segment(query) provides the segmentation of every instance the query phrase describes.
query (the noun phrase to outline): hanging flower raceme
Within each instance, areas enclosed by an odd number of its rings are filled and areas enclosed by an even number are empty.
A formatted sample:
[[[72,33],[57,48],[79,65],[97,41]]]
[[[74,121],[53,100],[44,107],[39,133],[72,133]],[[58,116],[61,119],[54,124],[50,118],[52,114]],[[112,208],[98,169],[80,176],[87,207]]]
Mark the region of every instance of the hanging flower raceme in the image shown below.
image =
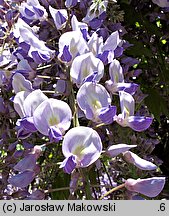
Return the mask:
[[[66,158],[62,163],[60,167],[60,168],[64,168],[65,172],[70,174],[75,168],[80,168],[87,167],[93,163],[100,157],[102,150],[102,143],[100,137],[96,131],[91,128],[80,126],[76,127],[69,130],[64,137],[62,147],[62,151],[63,153]]]
[[[105,88],[100,84],[93,82],[85,82],[80,88],[78,91],[77,96],[77,102],[80,108],[85,114],[86,118],[98,123],[103,122],[107,124],[108,124],[112,123],[116,114],[116,108],[115,106],[111,106],[111,98],[109,94]]]
[[[98,83],[103,76],[104,72],[104,66],[101,60],[97,58],[90,52],[79,56],[78,56],[73,60],[70,71],[70,75],[74,83],[76,83],[77,87],[80,87],[83,82],[85,82],[85,78],[86,79],[90,76],[96,72],[95,81],[98,81]]]
[[[153,118],[152,117],[138,116],[134,116],[134,112],[135,106],[134,98],[128,93],[124,91],[120,91],[119,94],[120,98],[120,102],[121,110],[122,113],[115,117],[117,123],[124,127],[129,127],[136,131],[140,132],[146,130],[151,124],[153,120]]]
[[[43,134],[50,137],[50,141],[54,141],[57,142],[62,139],[62,136],[66,130],[70,127],[72,117],[72,113],[70,108],[68,104],[66,102],[59,100],[51,98],[50,99],[43,101],[37,108],[33,114],[33,118],[34,124],[38,131]]]
[[[109,70],[110,80],[106,81],[106,87],[110,92],[114,94],[115,93],[119,91],[123,91],[127,92],[132,95],[135,93],[138,87],[138,85],[134,83],[125,83],[124,81],[124,77],[122,68],[119,61],[115,59],[114,59],[109,66]]]
[[[58,30],[60,30],[64,28],[65,28],[68,17],[67,10],[65,9],[59,9],[59,10],[54,8],[50,6],[49,5],[49,10],[52,17],[54,21],[55,25]]]

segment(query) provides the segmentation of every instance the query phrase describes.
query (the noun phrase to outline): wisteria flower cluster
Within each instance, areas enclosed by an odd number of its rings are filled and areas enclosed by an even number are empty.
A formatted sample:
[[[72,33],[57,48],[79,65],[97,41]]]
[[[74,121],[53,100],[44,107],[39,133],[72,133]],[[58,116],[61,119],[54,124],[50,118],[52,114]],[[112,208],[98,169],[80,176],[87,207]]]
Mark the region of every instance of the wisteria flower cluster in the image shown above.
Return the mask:
[[[133,66],[139,65],[139,60],[125,55],[125,50],[132,46],[122,36],[127,33],[120,23],[110,22],[108,11],[111,6],[117,6],[117,1],[95,0],[88,1],[72,0],[61,1],[47,0],[0,0],[0,13],[0,112],[2,123],[0,143],[2,147],[0,151],[2,164],[0,179],[1,183],[2,199],[46,199],[50,197],[54,199],[70,198],[79,199],[111,199],[115,190],[119,189],[127,199],[134,199],[135,194],[139,194],[141,198],[148,199],[158,196],[165,186],[165,177],[160,173],[159,162],[141,152],[142,147],[135,140],[136,135],[142,137],[151,126],[153,121],[153,113],[145,112],[141,113],[139,106],[143,101],[144,95],[139,84],[128,78],[131,68],[133,69],[133,78],[139,76],[139,70]],[[62,197],[57,197],[57,191],[60,187],[65,188],[69,187],[68,196]],[[161,7],[168,7],[168,1],[156,1],[151,1]]]

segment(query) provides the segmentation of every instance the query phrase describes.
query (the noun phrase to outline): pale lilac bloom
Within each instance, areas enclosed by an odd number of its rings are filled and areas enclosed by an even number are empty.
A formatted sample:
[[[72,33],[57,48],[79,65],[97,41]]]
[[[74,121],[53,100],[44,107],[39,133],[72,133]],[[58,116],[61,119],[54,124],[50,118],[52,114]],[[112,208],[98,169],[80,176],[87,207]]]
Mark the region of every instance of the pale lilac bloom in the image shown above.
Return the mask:
[[[134,165],[140,169],[143,170],[154,170],[158,167],[156,165],[151,162],[150,162],[139,157],[139,156],[132,152],[128,151],[127,151],[123,153],[123,156],[126,161]]]
[[[88,46],[90,51],[97,57],[99,54],[103,52],[103,38],[98,36],[98,35],[95,31],[90,38],[88,42]]]
[[[115,106],[111,106],[111,98],[109,94],[105,88],[101,85],[97,83],[93,82],[85,82],[80,88],[78,91],[77,96],[77,102],[80,108],[85,114],[86,118],[98,123],[103,122],[109,124],[113,122],[115,114],[116,114],[116,108]]]
[[[36,72],[33,70],[28,62],[28,60],[24,59],[22,59],[18,62],[17,67],[17,68],[15,72],[20,72],[18,73],[24,74],[25,77],[29,77],[27,78],[31,80],[35,77]]]
[[[17,93],[21,91],[25,91],[29,92],[33,91],[32,83],[28,80],[26,79],[25,78],[22,74],[18,73],[15,73],[12,78],[12,86],[15,93]]]
[[[50,61],[54,56],[55,55],[55,51],[53,50],[51,50],[46,46],[44,41],[38,39],[38,38],[35,34],[30,26],[25,22],[21,19],[19,18],[15,26],[14,33],[14,35],[18,41],[19,45],[28,53],[28,56],[32,58],[35,62],[39,64],[41,63]]]
[[[41,146],[33,146],[35,147],[31,150],[33,151],[29,153],[14,166],[14,170],[16,170],[22,172],[27,171],[25,170],[33,171],[35,169],[37,160],[39,158],[42,151],[42,150]]]
[[[117,145],[112,145],[107,148],[105,152],[108,156],[112,157],[116,157],[118,155],[127,151],[132,148],[137,147],[137,145],[133,145],[121,144],[115,144]]]
[[[103,77],[104,71],[104,66],[101,60],[95,57],[92,53],[93,52],[88,52],[90,53],[83,54],[79,56],[78,56],[73,60],[70,71],[70,75],[74,83],[76,83],[77,87],[80,87],[83,82],[84,82],[85,78],[86,78],[91,75],[95,72],[97,72],[97,74],[95,78],[95,81],[99,82],[102,77]]]
[[[140,132],[146,130],[151,124],[153,120],[153,118],[152,117],[138,116],[134,116],[135,102],[133,96],[128,93],[124,91],[119,91],[120,101],[121,110],[121,114],[115,117],[116,122],[122,126],[125,127],[129,127],[136,131]]]
[[[33,118],[34,124],[38,131],[43,134],[49,137],[51,141],[58,141],[62,139],[62,136],[65,132],[70,126],[72,117],[72,113],[70,108],[68,104],[66,102],[59,100],[51,98],[47,100],[46,100],[39,105],[33,114]]]
[[[132,179],[127,179],[125,183],[125,187],[130,191],[131,191],[143,194],[146,196],[151,197],[155,197],[163,190],[165,183],[165,177],[151,177],[153,178],[141,179],[136,179],[138,180]]]
[[[19,115],[21,119],[18,119],[16,123],[18,132],[18,137],[22,138],[22,139],[26,138],[31,135],[31,133],[36,131],[37,130],[34,124],[33,119],[33,114],[36,109],[44,100],[48,99],[49,98],[40,91],[42,90],[35,90],[31,92],[31,93],[27,91],[21,91],[17,93],[13,100],[14,104],[14,107],[16,111]]]
[[[83,167],[87,167],[93,163],[100,157],[102,150],[102,143],[100,137],[96,131],[91,128],[80,126],[76,127],[69,130],[64,137],[62,145],[62,151],[64,155],[66,158],[62,163],[60,167],[60,168],[64,168],[64,171],[70,174],[75,168]]]
[[[105,13],[108,3],[108,1],[106,0],[101,1],[99,0],[93,0],[91,5],[88,9],[86,16],[84,17],[82,21],[87,23],[93,19],[100,16],[104,11]]]
[[[113,61],[114,57],[114,52],[116,48],[117,48],[121,41],[120,37],[119,39],[119,34],[117,30],[110,35],[109,36],[103,44],[103,39],[102,37],[98,37],[98,34],[94,32],[90,38],[88,42],[88,45],[91,52],[103,61],[103,63],[111,63]]]
[[[26,114],[25,113],[24,109],[23,104],[26,98],[30,93],[31,92],[24,91],[20,91],[22,92],[18,92],[15,96],[13,100],[14,106],[15,111],[18,113],[21,118],[25,117]]]
[[[152,0],[153,3],[156,4],[160,7],[169,7],[169,1],[167,0]]]
[[[125,83],[124,80],[123,70],[121,66],[119,61],[115,59],[110,63],[109,68],[109,70],[110,80],[106,81],[106,87],[110,92],[114,94],[115,93],[119,91],[123,91],[127,92],[131,94],[134,94],[136,91],[138,87],[138,85],[133,83]]]
[[[8,66],[10,65],[11,67],[16,65],[17,64],[17,60],[15,56],[12,54],[11,55],[10,49],[6,49],[5,46],[3,50],[0,49],[1,52],[0,57],[0,67],[4,67],[3,68],[8,65]]]
[[[76,6],[76,5],[79,0],[67,0],[65,1],[65,5],[67,8],[71,8],[75,6]]]
[[[71,64],[72,60],[78,55],[84,54],[85,53],[89,51],[89,49],[87,45],[87,43],[83,37],[81,31],[77,30],[78,31],[73,31],[67,32],[61,35],[61,36],[59,39],[59,53],[58,58],[63,62],[69,64]]]
[[[88,25],[86,23],[82,22],[80,22],[78,21],[76,16],[74,14],[71,19],[71,24],[73,32],[74,31],[80,30],[84,30],[88,31]]]
[[[26,187],[32,182],[36,175],[37,174],[33,171],[26,170],[26,171],[20,173],[15,175],[12,175],[8,180],[8,182],[14,186],[15,187],[23,188]]]
[[[33,20],[38,20],[42,21],[46,19],[48,15],[45,8],[41,5],[40,4],[38,0],[27,0],[26,2],[22,2],[20,6],[19,5],[19,10],[22,16],[23,17],[27,19],[32,21]]]
[[[65,28],[68,18],[67,10],[65,9],[56,9],[50,6],[49,5],[49,10],[52,17],[54,21],[55,25],[58,30],[63,30],[61,29]]]

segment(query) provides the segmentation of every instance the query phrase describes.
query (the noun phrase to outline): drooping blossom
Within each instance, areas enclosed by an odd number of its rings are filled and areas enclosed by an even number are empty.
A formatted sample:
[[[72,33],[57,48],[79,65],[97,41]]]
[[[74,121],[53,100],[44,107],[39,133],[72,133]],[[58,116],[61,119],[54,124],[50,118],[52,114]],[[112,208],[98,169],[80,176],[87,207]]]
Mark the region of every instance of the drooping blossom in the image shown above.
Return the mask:
[[[8,182],[15,187],[23,188],[28,186],[33,180],[35,177],[40,171],[40,166],[38,165],[36,165],[33,170],[26,170],[22,172],[17,173],[19,174],[12,175],[9,177]]]
[[[107,7],[108,1],[106,0],[101,1],[99,0],[92,0],[92,3],[90,7],[88,8],[86,16],[83,18],[83,22],[86,22],[87,23],[93,19],[99,16],[104,12],[105,12]]]
[[[143,194],[146,196],[151,197],[156,197],[163,189],[165,182],[165,177],[151,177],[153,178],[141,179],[136,179],[138,180],[132,179],[127,179],[125,183],[125,187],[130,191],[131,191]]]
[[[23,75],[19,73],[15,73],[12,78],[12,86],[15,93],[17,93],[21,91],[25,91],[29,92],[33,91],[32,83],[28,80],[27,81]]]
[[[112,145],[107,148],[105,152],[108,156],[112,157],[116,157],[118,155],[127,151],[132,148],[136,147],[138,145],[134,145],[120,144],[115,144],[117,145]]]
[[[86,118],[91,120],[95,122],[103,122],[109,124],[113,122],[115,114],[116,114],[116,108],[115,106],[111,106],[111,98],[109,94],[105,88],[100,84],[93,82],[85,82],[80,88],[77,93],[77,102],[80,108],[85,114]]]
[[[35,34],[30,26],[25,22],[21,19],[19,18],[15,26],[14,33],[14,35],[19,44],[19,45],[28,55],[30,57],[38,64],[50,61],[54,56],[55,55],[55,51],[50,49],[46,46],[44,41],[40,40],[39,39]]]
[[[97,58],[90,52],[89,53],[83,54],[79,56],[78,56],[73,60],[70,71],[70,75],[73,81],[78,87],[84,82],[87,77],[91,75],[95,72],[97,72],[95,79],[95,81],[98,81],[98,83],[103,76],[104,72],[104,66],[101,60]]]
[[[22,2],[20,6],[19,5],[19,10],[22,17],[26,18],[26,20],[33,21],[39,20],[42,21],[46,19],[48,15],[46,9],[41,5],[40,4],[38,0],[27,0],[26,2]]]
[[[116,122],[122,126],[125,127],[129,127],[136,131],[140,132],[145,130],[151,125],[153,118],[151,117],[139,116],[135,116],[134,113],[135,105],[134,98],[128,93],[124,91],[119,91],[120,102],[121,110],[121,115],[120,113],[117,117],[116,115]]]
[[[151,162],[141,158],[137,155],[134,153],[130,151],[127,151],[123,153],[123,156],[126,161],[134,165],[140,169],[143,170],[154,170],[158,167],[156,165]]]
[[[42,90],[35,90],[31,92],[31,93],[27,91],[21,91],[17,93],[13,100],[15,110],[19,115],[21,119],[18,119],[16,123],[18,132],[18,137],[23,138],[25,138],[31,135],[31,133],[36,131],[37,130],[35,126],[34,127],[33,116],[35,109],[45,100],[49,98],[40,91]]]
[[[82,32],[85,28],[86,31],[88,31],[88,25],[86,23],[82,22],[80,22],[78,21],[76,16],[74,14],[71,19],[71,24],[73,32],[74,31],[81,30]]]
[[[95,32],[93,33],[88,42],[89,50],[95,54],[99,59],[101,59],[104,64],[111,63],[113,61],[114,57],[114,53],[116,49],[121,42],[121,39],[119,37],[119,33],[120,32],[116,31],[112,33],[111,33],[105,41],[106,42],[103,42],[103,38],[98,36],[99,35]]]
[[[18,62],[17,67],[15,71],[15,73],[21,73],[21,74],[25,76],[23,77],[30,79],[28,80],[32,80],[35,76],[36,73],[35,70],[33,70],[28,61],[29,60],[27,60],[23,58],[24,59],[22,59]]]
[[[160,7],[169,7],[169,1],[167,0],[152,0],[153,3],[156,4]]]
[[[54,23],[57,29],[60,30],[64,28],[65,28],[68,17],[67,10],[65,9],[56,9],[50,6],[49,5],[49,10],[52,17],[54,21]]]
[[[75,168],[83,167],[87,167],[93,163],[100,157],[102,150],[102,143],[100,137],[96,131],[91,128],[87,127],[79,126],[80,127],[76,127],[69,130],[64,137],[62,147],[62,151],[64,155],[66,158],[62,163],[60,167],[60,168],[64,168],[65,172],[70,174]]]
[[[79,31],[70,31],[63,34],[61,36],[59,39],[59,53],[58,57],[62,62],[70,64],[73,59],[78,55],[84,54],[85,53],[89,51],[89,49],[87,45],[87,43],[83,37],[82,32],[78,30]]]
[[[27,170],[32,171],[33,171],[36,166],[37,159],[39,158],[42,151],[42,150],[41,146],[34,146],[34,148],[32,148],[32,151],[25,155],[25,157],[18,162],[14,167],[14,170],[21,172],[23,172]]]
[[[76,6],[76,5],[78,1],[79,0],[66,0],[65,2],[65,6],[68,8],[72,8],[72,7]]]
[[[71,26],[73,31],[81,31],[82,34],[84,39],[87,40],[88,40],[89,36],[88,31],[88,25],[86,23],[82,22],[80,22],[78,21],[76,16],[74,14],[71,19]]]
[[[135,93],[138,87],[138,85],[134,83],[125,83],[124,80],[123,70],[121,66],[119,61],[115,59],[110,63],[109,68],[109,70],[110,80],[106,81],[105,86],[106,84],[106,88],[112,93],[115,93],[119,91],[123,91],[127,92],[132,95],[133,94]]]
[[[39,132],[49,137],[51,141],[56,141],[56,142],[62,139],[62,136],[65,132],[70,126],[72,117],[72,113],[70,108],[68,104],[66,102],[59,100],[51,98],[42,102],[37,108],[33,114],[33,121],[35,126]]]

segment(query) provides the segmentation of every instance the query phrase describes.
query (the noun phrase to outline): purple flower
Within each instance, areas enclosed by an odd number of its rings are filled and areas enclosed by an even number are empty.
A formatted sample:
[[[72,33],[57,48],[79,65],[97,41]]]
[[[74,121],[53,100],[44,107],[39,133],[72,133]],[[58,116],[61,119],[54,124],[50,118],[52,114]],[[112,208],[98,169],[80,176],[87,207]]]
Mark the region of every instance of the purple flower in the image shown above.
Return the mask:
[[[76,5],[78,1],[79,0],[67,0],[65,1],[65,5],[68,9],[69,8],[76,6]]]
[[[98,36],[99,35],[95,32],[93,33],[88,42],[88,44],[90,51],[100,59],[101,59],[104,64],[111,63],[114,59],[114,52],[117,47],[121,41],[119,38],[119,34],[117,30],[110,35],[109,36],[103,44],[103,38]]]
[[[99,80],[103,77],[104,71],[104,66],[101,60],[97,58],[90,52],[79,56],[78,56],[73,60],[72,65],[70,71],[70,76],[71,76],[73,81],[78,87],[83,83],[84,79],[88,77],[90,75],[97,71],[97,74],[95,78],[96,81],[101,81]]]
[[[88,46],[90,51],[96,56],[97,56],[101,53],[104,51],[102,51],[103,47],[103,38],[98,36],[98,35],[95,31],[90,38],[88,42]]]
[[[48,97],[42,93],[42,91],[38,89],[33,91],[29,94],[28,93],[24,91],[17,93],[17,94],[14,98],[14,107],[22,119],[23,116],[24,117],[32,117],[35,110],[44,100],[48,99]]]
[[[100,138],[97,132],[91,128],[80,126],[76,127],[69,130],[64,137],[62,147],[62,151],[64,155],[66,158],[62,163],[60,167],[60,168],[64,168],[65,172],[70,173],[76,168],[81,167],[87,167],[93,163],[99,158],[102,151],[102,143]]]
[[[135,93],[137,90],[139,86],[138,84],[132,83],[123,83],[125,82],[119,83],[114,83],[110,80],[107,80],[105,84],[107,89],[113,94],[115,94],[115,93],[120,91],[124,91],[132,95],[135,94]]]
[[[101,85],[97,83],[93,82],[85,82],[80,88],[77,94],[77,102],[80,108],[85,114],[87,119],[90,119],[95,122],[99,122],[104,121],[102,122],[108,123],[112,122],[114,117],[116,113],[116,107],[112,106],[111,105],[111,98],[109,94],[105,88]]]
[[[125,151],[127,152],[124,152],[123,156],[126,161],[132,164],[133,164],[140,169],[145,170],[154,170],[158,167],[156,165],[151,162],[148,161],[141,158],[137,155],[129,151]]]
[[[43,21],[44,20],[47,18],[47,14],[46,9],[42,6],[40,4],[38,0],[27,0],[26,2],[22,2],[19,8],[20,14],[21,12],[22,17],[26,18],[27,20],[31,20],[31,21],[35,20],[39,20]]]
[[[169,1],[167,0],[152,0],[153,3],[156,4],[160,7],[169,7]]]
[[[29,92],[33,91],[32,84],[28,79],[27,81],[23,75],[19,73],[15,73],[12,78],[12,86],[15,93],[17,93],[21,91],[25,91]]]
[[[113,83],[120,83],[124,82],[124,79],[123,70],[121,66],[119,61],[115,59],[110,63],[109,68],[109,72],[110,78]]]
[[[71,24],[73,32],[74,31],[79,31],[77,30],[83,31],[84,29],[87,33],[88,31],[88,25],[86,23],[80,22],[78,21],[76,16],[74,14],[71,19]]]
[[[50,6],[49,5],[49,10],[52,17],[54,21],[55,25],[58,30],[60,30],[64,28],[65,28],[68,17],[67,10],[65,9],[59,9],[59,10],[54,8]]]
[[[123,70],[121,66],[119,61],[115,59],[114,59],[109,66],[109,70],[110,80],[106,81],[106,88],[113,94],[119,91],[124,91],[129,93],[130,94],[134,94],[136,91],[138,87],[138,85],[133,83],[124,83],[124,79]]]
[[[38,131],[43,134],[47,136],[50,136],[50,139],[57,142],[58,141],[63,138],[62,137],[63,133],[70,127],[72,116],[71,110],[68,104],[63,101],[55,99],[50,98],[41,103],[37,108],[33,114],[33,116],[34,124]]]
[[[117,144],[115,145],[109,146],[105,152],[108,156],[112,157],[116,157],[118,155],[127,151],[132,148],[137,147],[137,145],[133,145],[121,144]]]
[[[105,1],[92,1],[92,3],[90,7],[89,6],[86,16],[82,19],[84,20],[82,21],[87,23],[93,19],[100,16],[103,12],[105,12],[107,7],[108,1],[106,0],[107,1],[103,0]]]
[[[143,194],[149,197],[156,197],[163,189],[165,182],[165,177],[151,177],[153,178],[141,179],[136,179],[138,180],[132,179],[127,179],[125,183],[125,187],[130,191],[131,191]]]
[[[27,171],[25,170],[33,171],[34,171],[34,170],[36,166],[36,162],[40,155],[42,151],[42,150],[41,146],[34,146],[33,151],[28,154],[14,166],[14,170],[16,170],[22,172]]]
[[[18,187],[22,188],[26,187],[32,182],[35,177],[35,175],[36,175],[34,171],[27,171],[29,170],[22,172],[18,174],[11,176],[8,180],[8,182],[14,186],[14,187]]]
[[[14,31],[14,35],[18,41],[19,45],[21,46],[23,50],[27,52],[29,57],[31,57],[38,64],[50,61],[54,56],[55,55],[55,51],[51,50],[45,45],[44,41],[38,39],[38,38],[33,31],[32,28],[21,19],[19,18],[17,22],[15,27],[16,27]]]
[[[17,134],[18,138],[24,139],[30,136],[32,132],[34,132],[37,130],[34,124],[33,119],[32,117],[35,110],[44,100],[48,99],[48,97],[44,95],[41,91],[42,90],[34,90],[34,91],[30,93],[26,91],[22,91],[17,93],[13,100],[14,104],[14,108],[21,118],[16,122],[17,128]]]
[[[122,113],[115,117],[117,123],[124,127],[129,127],[136,131],[140,132],[147,129],[151,124],[153,120],[154,119],[150,117],[140,116],[134,116],[134,109],[135,105],[134,98],[128,93],[124,91],[120,91],[119,94],[120,98],[120,102],[121,110]]]
[[[84,39],[82,34],[81,31],[77,30],[78,31],[73,31],[67,32],[61,35],[61,37],[59,39],[59,53],[58,57],[61,61],[65,63],[70,64],[73,59],[78,55],[84,54],[85,53],[89,51],[89,49],[87,45],[87,43]],[[72,56],[71,60],[67,61],[67,56],[69,52],[69,56]],[[67,49],[66,52],[66,59],[63,52],[65,52],[65,45]]]
[[[31,80],[35,77],[36,72],[33,70],[28,62],[29,61],[25,59],[21,59],[18,63],[17,68],[15,72],[17,73],[21,73],[23,75],[27,78]]]

